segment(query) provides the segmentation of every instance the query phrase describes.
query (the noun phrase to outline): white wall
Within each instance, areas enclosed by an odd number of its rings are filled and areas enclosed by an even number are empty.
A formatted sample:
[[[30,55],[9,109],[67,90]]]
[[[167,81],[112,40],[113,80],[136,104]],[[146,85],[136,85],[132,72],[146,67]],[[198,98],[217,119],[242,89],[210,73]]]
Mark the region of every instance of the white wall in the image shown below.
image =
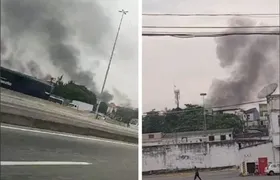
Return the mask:
[[[235,166],[237,163],[236,155],[238,152],[238,147],[236,143],[231,142],[225,143],[202,143],[186,144],[165,146],[149,147],[143,147],[143,154],[142,158],[143,162],[143,171],[147,171],[171,169],[190,169],[196,166],[200,168],[209,168],[231,166]]]
[[[273,160],[272,143],[266,143],[268,144],[264,144],[255,146],[242,149],[239,152],[239,159],[240,165],[243,161],[248,162],[253,162],[257,163],[259,157],[266,157],[268,158],[268,162],[272,162]]]
[[[243,161],[252,162],[257,162],[259,157],[268,157],[269,162],[273,161],[272,143],[254,146],[248,148],[240,149],[238,148],[238,144],[232,141],[226,142],[202,143],[185,144],[164,146],[143,147],[143,154],[142,158],[143,162],[143,172],[150,171],[162,170],[185,169],[190,169],[196,166],[200,168],[212,168],[221,167],[236,166],[240,166]],[[279,150],[275,150],[276,154],[275,158],[279,158]]]
[[[93,105],[79,101],[74,100],[73,99],[72,104],[74,104],[78,106],[77,109],[83,111],[91,111],[93,109]]]
[[[273,134],[272,136],[273,146],[278,147],[280,147],[280,143],[279,140],[280,142],[279,134]]]
[[[279,103],[280,99],[280,95],[274,95],[272,101],[271,99],[270,105],[271,109],[278,110],[280,109],[280,104]]]
[[[273,130],[272,132],[275,133],[279,133],[280,131],[278,120],[278,115],[280,115],[280,112],[271,112],[271,123]]]

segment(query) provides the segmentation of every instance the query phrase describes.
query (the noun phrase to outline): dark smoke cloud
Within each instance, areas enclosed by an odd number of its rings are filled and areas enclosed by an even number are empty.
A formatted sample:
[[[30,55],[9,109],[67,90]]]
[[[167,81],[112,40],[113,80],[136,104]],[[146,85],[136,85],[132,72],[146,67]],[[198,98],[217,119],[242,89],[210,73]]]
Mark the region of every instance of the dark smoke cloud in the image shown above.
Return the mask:
[[[115,88],[113,88],[113,90],[116,100],[117,98],[120,103],[119,105],[125,107],[131,107],[131,101],[126,94],[123,93],[119,91]]]
[[[85,71],[81,69],[79,46],[74,42],[83,43],[91,46],[94,51],[105,52],[100,46],[101,43],[108,30],[110,30],[110,20],[102,10],[99,4],[93,0],[89,3],[71,0],[1,0],[1,26],[3,26],[4,35],[1,34],[1,49],[2,47],[2,40],[8,42],[17,43],[18,40],[24,37],[28,37],[22,44],[26,43],[26,45],[31,44],[41,47],[48,56],[47,60],[57,69],[68,75],[70,79],[79,84],[84,85],[97,94],[99,94],[94,81],[95,74],[91,71]],[[4,65],[13,67],[18,63],[16,69],[22,72],[28,71],[33,75],[44,77],[36,60],[41,57],[32,58],[34,61],[27,61],[23,66],[22,56],[17,55],[17,58],[7,58]],[[113,95],[106,91],[101,99],[107,102],[113,100]],[[11,53],[15,49],[10,49]],[[22,45],[20,48],[25,49]],[[32,49],[27,50],[32,52]],[[23,53],[27,53],[25,50]]]
[[[100,95],[100,99],[105,102],[111,102],[109,101],[113,100],[114,96],[107,91],[104,91],[102,95]]]
[[[44,75],[41,70],[39,65],[34,61],[33,62],[32,60],[28,62],[27,65],[27,66],[29,70],[31,75],[38,78],[42,79],[44,76]]]
[[[221,67],[227,70],[231,70],[230,77],[224,80],[214,80],[210,88],[208,103],[212,105],[221,105],[236,104],[254,99],[256,99],[256,92],[264,85],[274,82],[279,82],[279,37],[275,36],[262,36],[234,36],[219,38],[216,39],[217,46],[216,51],[218,59],[219,58]],[[235,18],[230,20],[229,26],[252,26],[256,25],[256,22],[246,19]],[[227,32],[237,31],[235,29],[228,29]]]

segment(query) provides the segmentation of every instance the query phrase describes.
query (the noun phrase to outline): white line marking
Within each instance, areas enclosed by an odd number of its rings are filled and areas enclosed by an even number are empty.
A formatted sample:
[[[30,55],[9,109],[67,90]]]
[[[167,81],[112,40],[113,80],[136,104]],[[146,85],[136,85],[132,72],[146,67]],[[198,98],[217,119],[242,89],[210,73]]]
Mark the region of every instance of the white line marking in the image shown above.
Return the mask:
[[[48,161],[1,161],[1,166],[28,166],[41,165],[45,166],[46,165],[91,165],[91,163],[83,162],[64,162]]]
[[[121,145],[131,146],[134,147],[138,147],[138,145],[126,143],[118,141],[114,141],[110,140],[96,138],[90,137],[79,136],[70,134],[63,133],[65,134],[54,132],[49,132],[40,130],[32,129],[22,128],[10,126],[5,125],[1,125],[1,128],[16,130],[27,132],[29,132],[45,134],[56,136],[60,136],[64,137],[80,139],[87,140],[96,141],[100,142],[111,143]]]

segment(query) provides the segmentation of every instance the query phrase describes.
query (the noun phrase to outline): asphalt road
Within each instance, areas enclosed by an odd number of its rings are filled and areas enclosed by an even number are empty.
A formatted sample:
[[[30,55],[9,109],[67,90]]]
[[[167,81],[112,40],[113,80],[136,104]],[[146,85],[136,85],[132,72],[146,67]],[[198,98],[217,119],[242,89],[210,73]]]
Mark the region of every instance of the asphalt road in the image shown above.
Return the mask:
[[[89,137],[71,135],[31,129],[14,126],[9,126],[1,124],[1,180],[48,180],[52,179],[61,180],[137,180],[138,176],[138,150],[136,145],[132,145],[109,140],[105,140],[98,138],[87,138]],[[78,162],[89,163],[76,165],[66,164],[61,164],[61,162]],[[22,163],[30,163],[26,165],[17,165],[15,161],[19,161]],[[38,163],[43,163],[43,165],[35,165],[34,161]],[[49,165],[45,165],[48,160]]]
[[[237,175],[240,174],[236,171],[226,171],[222,172],[200,172],[200,176],[202,180],[279,180],[280,177],[278,176],[253,176],[241,177]],[[143,180],[193,180],[194,178],[193,174],[191,173],[182,173],[180,174],[161,175],[153,176],[143,176]]]

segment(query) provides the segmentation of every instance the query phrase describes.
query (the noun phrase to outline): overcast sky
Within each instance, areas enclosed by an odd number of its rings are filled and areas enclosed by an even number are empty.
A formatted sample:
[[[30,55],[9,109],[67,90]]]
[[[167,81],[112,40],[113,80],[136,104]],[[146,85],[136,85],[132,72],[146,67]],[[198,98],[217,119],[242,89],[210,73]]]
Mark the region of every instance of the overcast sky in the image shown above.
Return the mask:
[[[111,32],[108,36],[108,42],[106,47],[108,47],[108,57],[89,57],[89,62],[90,59],[101,58],[108,59],[112,49],[115,36],[116,36],[118,26],[120,21],[121,15],[122,14],[117,11],[123,9],[129,11],[127,15],[125,15],[118,40],[114,57],[112,61],[112,65],[109,74],[106,87],[111,91],[114,87],[116,88],[130,99],[133,107],[138,107],[138,13],[138,3],[135,3],[135,1],[127,0],[107,0],[103,1],[99,0],[100,4],[103,6],[104,10],[111,19],[112,26],[113,30]],[[102,81],[99,80],[100,90],[102,85],[105,73],[108,63],[108,61],[101,61],[101,62],[96,74],[96,79],[102,79]]]
[[[123,9],[130,12],[124,17],[106,85],[104,88],[114,95],[113,102],[119,105],[123,103],[127,103],[127,99],[131,99],[131,106],[138,107],[138,19],[139,15],[137,2],[128,0],[42,0],[6,0],[1,2],[1,20],[1,44],[3,39],[8,50],[6,54],[8,58],[11,68],[19,71],[39,77],[38,73],[32,73],[28,64],[29,61],[33,61],[41,67],[34,69],[40,69],[42,76],[49,74],[52,76],[57,77],[64,73],[64,80],[73,80],[95,90],[97,94],[100,92],[117,31],[121,16],[119,10]],[[49,45],[53,43],[61,46],[56,48],[58,57],[53,57],[56,51],[50,51]],[[75,74],[75,71],[81,71],[85,73]],[[90,83],[92,78],[94,83]]]
[[[171,108],[175,107],[173,89],[174,84],[181,90],[181,98],[180,102],[181,106],[186,103],[201,103],[202,100],[199,94],[202,92],[208,92],[210,86],[214,78],[222,79],[228,77],[229,73],[225,71],[219,66],[219,62],[216,56],[216,44],[213,38],[178,39],[170,37],[143,37],[143,112],[154,109],[161,110],[166,107]],[[279,13],[279,0],[212,0],[211,1],[205,0],[143,0],[143,12],[146,13]],[[143,16],[143,25],[182,26],[227,26],[229,17],[151,17]],[[272,25],[279,25],[279,18],[265,18],[253,17],[257,21]]]

